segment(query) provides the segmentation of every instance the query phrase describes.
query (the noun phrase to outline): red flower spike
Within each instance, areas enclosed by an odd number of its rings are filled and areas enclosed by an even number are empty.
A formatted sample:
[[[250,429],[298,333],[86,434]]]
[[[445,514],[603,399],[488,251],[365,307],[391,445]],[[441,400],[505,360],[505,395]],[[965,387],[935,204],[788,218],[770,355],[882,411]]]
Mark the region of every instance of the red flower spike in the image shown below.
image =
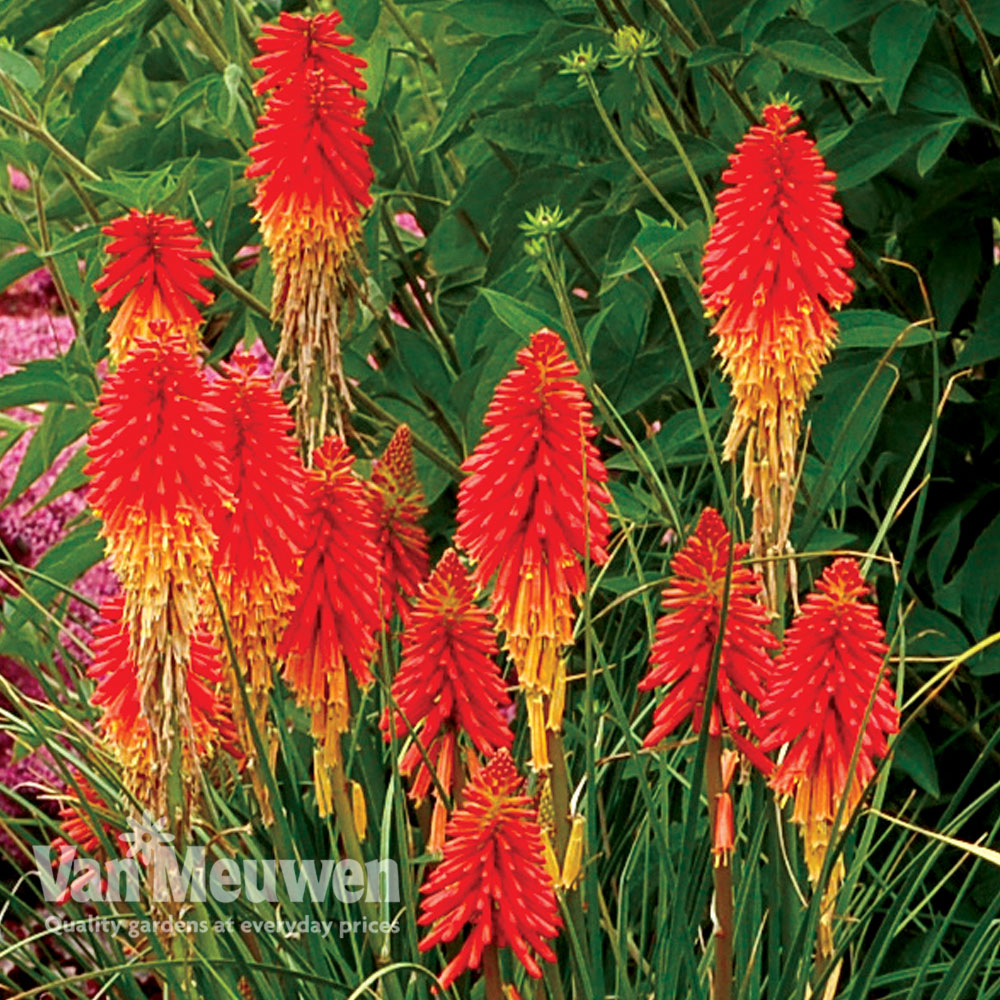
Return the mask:
[[[357,90],[365,90],[366,84],[358,71],[367,67],[366,60],[343,50],[355,41],[352,37],[340,33],[337,29],[343,18],[338,11],[308,17],[282,11],[277,22],[263,25],[256,45],[260,55],[251,60],[251,65],[263,71],[264,75],[254,86],[254,92],[259,95],[275,89],[293,79],[314,71],[319,71],[327,78]]]
[[[139,668],[132,653],[130,629],[123,617],[125,601],[121,595],[105,600],[101,608],[101,621],[95,626],[93,644],[94,660],[87,673],[97,684],[90,702],[102,711],[99,727],[116,750],[122,763],[129,771],[143,773],[148,771],[153,750],[149,721],[143,711],[140,698]],[[194,750],[200,758],[207,758],[217,746],[238,757],[236,735],[228,709],[217,693],[222,681],[218,647],[207,630],[199,629],[191,638],[185,667],[190,715],[195,735]]]
[[[407,425],[400,425],[372,473],[368,493],[377,527],[383,570],[380,596],[383,615],[387,621],[391,618],[394,606],[405,625],[410,609],[409,600],[416,595],[429,570],[428,535],[419,522],[426,513],[423,491],[416,473],[410,430]]]
[[[433,927],[418,945],[421,952],[455,939],[467,924],[471,925],[463,945],[438,978],[444,990],[462,973],[480,966],[485,946],[509,947],[532,978],[541,978],[542,971],[535,956],[550,962],[556,959],[547,939],[556,938],[562,925],[555,894],[545,868],[541,835],[531,799],[522,793],[522,781],[507,750],[500,750],[465,789],[465,805],[454,813],[447,826],[443,859],[420,889],[424,895],[418,924]]]
[[[847,823],[875,772],[873,758],[887,755],[887,736],[898,731],[899,722],[893,689],[882,673],[887,647],[877,608],[867,600],[871,592],[854,560],[841,557],[826,568],[786,634],[784,650],[776,662],[763,705],[763,723],[769,733],[761,745],[765,750],[791,744],[770,782],[780,797],[795,796],[794,820],[804,826],[808,862],[813,879],[819,876],[826,844],[842,798],[847,798],[841,821]],[[875,701],[863,734],[860,728],[876,685]],[[850,764],[860,735],[861,745],[854,773],[849,779]]]
[[[222,413],[223,432],[222,445],[231,462],[233,473],[233,503],[220,515],[214,563],[220,599],[231,631],[238,662],[248,670],[251,692],[267,692],[271,686],[271,663],[277,659],[277,645],[292,606],[292,589],[305,539],[307,480],[292,436],[294,428],[287,407],[268,377],[255,374],[256,362],[247,352],[237,352],[225,370],[228,377],[217,386],[216,401]]]
[[[689,716],[695,733],[700,731],[713,652],[719,634],[731,536],[716,510],[705,508],[694,533],[671,561],[672,575],[661,602],[666,613],[657,622],[655,639],[651,652],[649,674],[638,684],[641,691],[664,685],[672,685],[655,712],[653,726],[643,745],[654,746],[669,735]],[[769,652],[780,644],[767,628],[768,614],[756,599],[763,587],[759,577],[745,562],[749,547],[745,544],[735,545],[724,634],[717,674],[715,701],[710,714],[710,734],[721,735],[723,723],[734,742],[759,769],[769,774],[773,765],[742,733],[744,725],[751,736],[760,740],[766,732],[754,709],[745,700],[747,694],[760,703],[771,668]]]
[[[506,636],[505,645],[517,665],[520,684],[536,702],[543,696],[556,704],[558,717],[549,717],[548,728],[557,729],[561,726],[561,677],[560,650],[571,642],[574,616],[571,599],[579,596],[587,584],[581,562],[587,552],[594,566],[606,563],[609,525],[604,505],[611,499],[606,489],[607,472],[592,441],[597,432],[591,420],[591,407],[559,335],[543,328],[516,357],[519,365],[499,383],[484,421],[488,429],[462,467],[469,474],[460,487],[456,541],[475,562],[474,580],[484,588],[495,575],[492,610]],[[531,716],[535,767],[544,767],[544,736],[541,732],[541,705]]]
[[[846,272],[854,263],[845,245],[849,235],[840,223],[841,209],[833,200],[835,175],[827,169],[812,140],[795,126],[801,119],[785,104],[766,106],[763,124],[752,127],[730,158],[730,167],[721,177],[729,186],[717,198],[717,218],[704,252],[702,295],[726,374],[731,379],[736,412],[725,443],[725,458],[733,458],[743,439],[748,438],[744,476],[746,495],[756,497],[754,549],[758,555],[773,544],[783,551],[795,477],[795,457],[803,408],[835,341],[836,326],[828,311],[849,301],[855,285]],[[774,510],[774,490],[779,487],[778,510]]]
[[[362,132],[364,101],[314,67],[292,77],[270,96],[257,128],[246,175],[258,179],[254,203],[262,237],[271,254],[275,278],[271,301],[273,318],[282,320],[281,354],[288,359],[300,385],[297,417],[302,439],[313,443],[322,432],[311,412],[314,376],[319,377],[326,401],[327,386],[333,386],[332,403],[336,425],[343,434],[343,413],[352,409],[350,390],[343,371],[339,321],[340,305],[351,289],[346,258],[360,235],[360,215],[372,202],[369,189],[374,178],[366,149],[372,140]]]
[[[195,594],[205,586],[214,536],[213,526],[230,492],[231,463],[222,448],[223,418],[204,372],[175,336],[163,336],[137,344],[130,356],[105,382],[88,440],[88,501],[104,523],[103,530],[115,568],[127,593],[141,596],[144,620],[152,628],[171,590],[181,584]]]
[[[399,768],[403,774],[416,774],[410,795],[420,802],[432,785],[432,777],[419,746],[423,747],[447,796],[454,798],[457,776],[454,771],[457,734],[464,732],[479,752],[487,756],[512,744],[512,735],[502,712],[511,705],[499,670],[492,657],[497,653],[492,627],[486,612],[475,603],[475,590],[454,550],[448,550],[423,588],[402,638],[402,662],[393,684],[393,696],[399,711],[392,720],[397,738],[406,737],[411,728],[418,730],[419,747],[415,742],[403,757]],[[391,736],[389,712],[381,721],[387,742]],[[427,848],[436,854],[444,844],[433,837]],[[443,812],[443,804],[436,795],[435,811]]]
[[[309,529],[297,582],[294,608],[278,652],[285,660],[284,676],[300,703],[312,712],[312,731],[329,764],[340,758],[340,735],[348,729],[350,708],[347,672],[349,667],[359,685],[368,685],[373,679],[368,663],[376,649],[376,639],[381,623],[377,599],[381,567],[374,526],[362,483],[353,472],[354,457],[341,439],[332,436],[314,453],[307,502],[306,523]]]
[[[211,255],[202,244],[191,221],[156,212],[142,213],[134,209],[128,215],[118,218],[101,230],[112,239],[106,248],[109,260],[94,287],[101,294],[98,301],[103,311],[119,306],[119,310],[109,329],[109,348],[113,364],[121,364],[136,342],[154,336],[151,323],[158,320],[165,321],[182,336],[188,351],[196,353],[199,345],[198,332],[203,319],[195,303],[209,304],[214,296],[200,283],[212,274],[211,268],[199,262]]]

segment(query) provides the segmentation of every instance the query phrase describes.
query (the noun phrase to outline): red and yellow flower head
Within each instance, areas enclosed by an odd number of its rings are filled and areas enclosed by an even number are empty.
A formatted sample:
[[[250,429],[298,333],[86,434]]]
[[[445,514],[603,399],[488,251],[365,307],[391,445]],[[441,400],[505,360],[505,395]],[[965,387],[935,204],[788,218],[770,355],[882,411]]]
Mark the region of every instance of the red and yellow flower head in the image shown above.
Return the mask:
[[[652,747],[671,734],[684,721],[690,717],[695,733],[701,729],[713,655],[720,632],[724,631],[716,678],[716,691],[709,718],[709,733],[714,736],[725,731],[757,767],[769,774],[772,765],[744,734],[759,740],[766,731],[746,695],[761,703],[771,667],[770,651],[780,644],[768,629],[768,614],[757,600],[763,582],[745,561],[750,547],[745,544],[734,545],[725,620],[722,616],[732,539],[718,512],[706,507],[693,534],[671,561],[671,578],[662,596],[665,613],[657,622],[655,639],[650,655],[650,671],[638,686],[642,690],[671,685],[654,714],[653,726],[643,743]]]
[[[835,174],[828,171],[811,138],[794,126],[801,120],[786,103],[765,107],[763,124],[752,127],[730,158],[730,168],[721,175],[728,186],[717,198],[717,218],[704,253],[702,295],[726,374],[731,380],[736,412],[725,443],[725,457],[734,458],[741,443],[746,440],[744,482],[746,494],[755,498],[758,525],[773,525],[771,539],[786,539],[801,417],[808,397],[836,339],[836,325],[828,310],[849,302],[855,285],[847,273],[854,261],[846,247],[848,233],[840,223],[842,211],[833,199]],[[774,491],[782,491],[775,509]]]
[[[500,750],[465,789],[465,803],[448,821],[443,859],[420,889],[424,895],[418,924],[433,927],[418,945],[421,952],[454,940],[470,924],[463,945],[438,978],[444,990],[464,971],[479,967],[487,947],[510,948],[530,976],[540,979],[542,971],[537,960],[556,961],[548,941],[557,936],[562,924],[552,883],[546,871],[537,814],[530,798],[522,793],[523,783],[507,750]]]
[[[130,213],[111,222],[101,232],[113,238],[105,249],[110,259],[94,287],[101,294],[98,301],[102,310],[119,309],[109,328],[109,348],[112,364],[120,364],[138,342],[155,336],[151,323],[163,321],[181,336],[188,351],[197,354],[202,317],[196,303],[209,304],[214,296],[200,283],[213,272],[200,261],[211,256],[197,235],[191,221],[156,212],[142,213],[134,209]]]
[[[340,735],[348,730],[350,710],[348,669],[362,687],[373,680],[369,665],[381,624],[378,595],[381,561],[375,541],[375,527],[362,483],[353,472],[354,457],[341,439],[331,435],[314,454],[307,495],[305,549],[297,581],[293,612],[278,651],[285,661],[284,676],[300,704],[311,710],[313,735],[320,748],[317,758],[317,781],[324,779],[320,765],[333,765],[341,761]]]
[[[255,373],[256,363],[247,353],[238,353],[225,369],[227,376],[216,388],[216,402],[220,409],[223,432],[222,444],[232,466],[232,501],[220,515],[214,563],[220,601],[227,620],[239,665],[248,675],[251,693],[265,695],[271,688],[271,665],[277,660],[277,645],[291,610],[294,583],[304,542],[307,508],[307,482],[293,435],[293,422],[279,393],[268,377]]]
[[[384,617],[388,622],[395,608],[404,624],[407,619],[410,607],[409,601],[416,595],[429,570],[428,535],[419,522],[426,513],[423,491],[416,472],[409,426],[401,425],[394,434],[371,475],[368,492],[377,528],[377,541],[382,557],[383,570],[380,597]]]
[[[502,711],[510,702],[498,667],[493,659],[497,651],[488,613],[475,603],[475,589],[453,548],[443,555],[430,579],[425,583],[402,638],[402,662],[391,689],[399,713],[387,713],[381,724],[388,740],[392,726],[398,738],[406,737],[412,728],[419,734],[401,760],[401,773],[416,774],[410,793],[419,803],[431,789],[432,777],[424,758],[429,761],[445,794],[454,799],[463,777],[463,766],[459,757],[462,732],[482,755],[489,756],[502,747],[509,748],[513,738]],[[436,795],[428,850],[436,853],[442,849],[446,809],[440,796]]]
[[[89,502],[103,522],[102,532],[124,593],[124,618],[136,667],[136,698],[149,725],[151,773],[147,786],[132,788],[151,809],[174,812],[167,802],[172,760],[178,747],[184,759],[197,762],[188,686],[200,625],[209,597],[208,583],[217,519],[230,493],[230,464],[221,444],[223,428],[213,392],[202,369],[177,336],[165,334],[154,326],[155,338],[137,344],[127,359],[105,382],[88,445]],[[187,771],[185,789],[190,797],[197,786],[197,774]]]
[[[544,704],[549,702],[548,727],[560,728],[564,698],[565,670],[559,654],[572,640],[574,614],[572,602],[587,586],[582,560],[598,565],[606,562],[609,525],[605,507],[610,498],[605,487],[607,472],[592,441],[597,432],[591,420],[591,407],[559,335],[543,328],[517,356],[519,366],[499,383],[485,418],[486,432],[462,467],[468,474],[460,488],[456,542],[473,559],[475,581],[484,588],[495,576],[491,606],[500,630],[506,633],[505,646],[517,666],[519,682],[527,693],[534,765],[546,768]]]
[[[338,11],[309,17],[284,11],[279,14],[278,22],[263,25],[257,43],[260,54],[251,61],[251,65],[265,73],[254,86],[254,92],[259,95],[267,93],[308,72],[318,71],[328,78],[360,91],[367,86],[358,71],[366,67],[365,60],[345,50],[353,43],[353,38],[336,30],[343,19]]]
[[[345,258],[360,233],[360,216],[371,203],[370,188],[373,176],[366,148],[372,140],[362,132],[364,101],[354,93],[365,85],[356,72],[365,62],[342,51],[350,40],[336,33],[337,18],[320,14],[314,18],[283,17],[278,25],[265,28],[258,63],[266,72],[258,87],[272,90],[255,134],[247,176],[258,180],[254,203],[263,240],[271,253],[275,276],[271,313],[282,320],[281,355],[289,359],[300,382],[299,427],[315,436],[316,420],[310,414],[330,404],[341,428],[341,412],[350,408],[350,396],[342,366],[338,309],[349,285]],[[325,396],[330,385],[335,393],[331,400]],[[310,398],[314,391],[322,394],[322,400]]]
[[[153,750],[149,719],[143,708],[139,692],[140,672],[133,654],[129,625],[124,618],[124,597],[118,596],[106,600],[101,607],[101,619],[94,629],[93,644],[94,660],[86,673],[97,683],[90,702],[101,711],[98,728],[105,736],[126,771],[144,781],[151,772]],[[189,709],[181,714],[190,718],[194,732],[185,749],[204,762],[219,748],[238,756],[231,714],[218,692],[223,680],[218,647],[208,631],[200,627],[191,638],[184,694]]]
[[[877,608],[868,599],[872,589],[864,583],[855,560],[841,557],[826,568],[786,634],[784,648],[776,663],[764,703],[764,725],[768,733],[761,746],[766,750],[790,745],[770,782],[780,797],[795,796],[793,819],[803,827],[807,863],[812,879],[819,877],[827,844],[841,801],[846,799],[840,819],[845,826],[875,772],[873,758],[887,755],[887,736],[898,731],[898,713],[893,690],[882,672],[887,650]],[[860,747],[853,772],[850,766],[860,739]]]

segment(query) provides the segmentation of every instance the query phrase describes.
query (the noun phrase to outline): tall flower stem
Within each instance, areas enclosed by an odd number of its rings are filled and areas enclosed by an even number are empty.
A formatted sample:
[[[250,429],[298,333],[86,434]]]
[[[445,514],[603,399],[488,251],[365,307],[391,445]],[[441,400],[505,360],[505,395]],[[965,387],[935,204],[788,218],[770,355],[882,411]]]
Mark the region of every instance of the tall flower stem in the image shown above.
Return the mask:
[[[733,953],[732,948],[734,925],[732,871],[729,861],[723,857],[713,866],[713,873],[716,927],[715,932],[715,970],[712,995],[714,1000],[731,1000],[733,979]],[[710,734],[708,738],[705,763],[705,784],[709,808],[710,829],[715,830],[718,796],[723,792],[722,765],[722,736]]]
[[[604,106],[591,73],[580,73],[604,126],[612,140],[643,185],[680,228],[686,228],[686,223],[683,218],[670,204],[648,176],[629,149],[613,123]]]

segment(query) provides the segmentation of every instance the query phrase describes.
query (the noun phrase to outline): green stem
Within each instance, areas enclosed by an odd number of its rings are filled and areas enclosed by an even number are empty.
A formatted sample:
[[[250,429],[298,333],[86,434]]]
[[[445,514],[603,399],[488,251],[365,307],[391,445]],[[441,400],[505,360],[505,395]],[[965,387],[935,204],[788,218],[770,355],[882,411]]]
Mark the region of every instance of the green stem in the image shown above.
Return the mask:
[[[99,181],[101,177],[65,147],[41,125],[30,121],[0,105],[0,118],[21,129],[42,143],[55,155],[72,169],[88,181]]]
[[[671,206],[640,165],[631,152],[612,121],[605,108],[591,74],[585,71],[581,75],[604,126],[612,140],[641,182],[662,208],[671,216],[678,227],[686,229],[686,223],[680,214]]]
[[[188,29],[199,46],[212,63],[217,71],[224,72],[229,60],[219,48],[195,13],[187,7],[183,0],[166,0],[168,5],[178,18]]]
[[[403,32],[416,48],[424,60],[436,73],[438,69],[438,64],[432,52],[423,40],[416,33],[409,24],[394,0],[382,0],[383,5],[397,23]]]

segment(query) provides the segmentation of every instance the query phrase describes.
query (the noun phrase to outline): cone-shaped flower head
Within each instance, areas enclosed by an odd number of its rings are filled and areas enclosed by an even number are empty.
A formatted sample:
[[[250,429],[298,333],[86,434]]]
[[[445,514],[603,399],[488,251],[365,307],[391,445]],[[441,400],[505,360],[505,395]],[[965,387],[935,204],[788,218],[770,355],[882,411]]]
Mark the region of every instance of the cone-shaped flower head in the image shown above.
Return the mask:
[[[549,726],[559,728],[565,672],[559,658],[561,648],[571,643],[574,615],[572,602],[587,586],[582,562],[586,555],[595,566],[606,562],[609,525],[604,505],[611,499],[606,489],[607,472],[592,441],[596,434],[590,405],[559,335],[543,328],[517,356],[518,366],[499,383],[485,418],[487,430],[462,467],[469,474],[460,487],[456,542],[475,562],[475,581],[484,588],[495,577],[491,607],[518,670],[519,681],[528,694],[535,766],[544,766],[544,737],[541,730],[541,698],[551,699]]]
[[[358,684],[367,685],[373,678],[369,667],[381,621],[378,604],[381,564],[375,541],[375,527],[361,481],[353,474],[354,457],[341,439],[330,436],[314,454],[307,496],[305,551],[297,581],[294,608],[278,652],[285,658],[284,676],[300,702],[312,713],[312,732],[329,764],[340,758],[340,735],[348,729],[350,708],[347,670],[352,672]]]
[[[330,80],[339,82],[353,89],[365,89],[366,85],[358,71],[367,65],[363,59],[345,50],[353,43],[353,38],[337,31],[343,17],[336,11],[309,17],[282,11],[277,22],[263,25],[256,45],[260,53],[250,64],[263,71],[264,75],[254,86],[255,93],[264,94],[312,71],[319,71]]]
[[[166,628],[162,612],[168,598],[176,600],[181,589],[195,596],[206,587],[216,519],[230,493],[230,463],[222,447],[222,415],[203,370],[177,337],[158,332],[157,338],[139,343],[121,367],[106,379],[88,442],[89,503],[100,518],[114,567],[127,595],[137,595],[136,605],[142,607],[142,640],[153,630]],[[194,619],[183,618],[184,625],[194,628]],[[195,612],[195,604],[187,604],[187,614]]]
[[[410,794],[419,801],[426,796],[433,782],[423,757],[425,752],[445,793],[453,799],[459,779],[458,744],[463,731],[478,751],[488,757],[501,747],[509,748],[513,738],[502,712],[510,704],[498,666],[492,658],[497,652],[492,628],[487,613],[475,603],[475,590],[453,548],[445,552],[421,593],[402,638],[402,662],[391,689],[400,713],[382,719],[387,741],[390,737],[390,717],[395,724],[396,737],[403,738],[414,728],[424,752],[414,743],[403,757],[400,770],[405,774],[416,774]],[[445,808],[436,795],[434,820],[428,849],[437,853],[443,844]]]
[[[93,649],[94,659],[87,673],[97,684],[90,702],[102,711],[99,726],[125,766],[132,771],[147,772],[150,765],[150,724],[144,713],[139,695],[139,670],[131,650],[129,627],[123,618],[124,597],[117,596],[107,599],[101,606],[101,619],[94,629]],[[209,756],[216,747],[233,752],[235,732],[227,705],[218,693],[223,679],[218,647],[211,635],[203,628],[199,628],[190,641],[190,658],[187,668],[187,695],[195,735],[194,748],[201,758]]]
[[[522,781],[507,750],[500,750],[465,789],[465,805],[454,813],[447,825],[444,858],[420,889],[424,895],[418,924],[433,927],[419,944],[421,952],[456,938],[467,924],[471,925],[461,949],[439,977],[444,989],[466,970],[479,967],[486,946],[509,947],[532,978],[543,975],[535,955],[549,962],[556,959],[547,939],[556,937],[562,924],[551,880],[546,872],[537,812],[530,799],[522,793]]]
[[[804,827],[808,865],[813,879],[819,876],[825,847],[842,797],[847,797],[841,820],[845,825],[874,774],[873,757],[886,756],[887,735],[899,731],[894,692],[882,671],[887,649],[876,606],[868,600],[872,588],[864,583],[856,561],[841,557],[826,568],[786,634],[784,649],[776,663],[764,702],[764,726],[770,731],[762,745],[767,750],[791,744],[770,782],[781,797],[795,796],[794,819]],[[861,744],[855,768],[850,775],[850,765],[860,736]],[[862,732],[862,726],[874,692],[874,705]]]
[[[134,209],[130,213],[111,222],[101,232],[113,238],[105,249],[110,259],[94,288],[100,292],[99,304],[103,311],[118,307],[118,311],[109,328],[109,349],[113,364],[120,364],[132,349],[133,345],[154,335],[150,323],[161,319],[181,335],[188,350],[196,354],[199,345],[198,331],[203,319],[195,302],[209,304],[213,295],[200,283],[213,272],[200,261],[211,256],[202,244],[191,221],[156,212],[142,213]]]
[[[405,624],[409,610],[409,599],[416,595],[429,570],[428,537],[420,522],[426,511],[423,491],[416,473],[410,430],[406,425],[401,425],[394,434],[371,475],[368,492],[377,527],[377,540],[382,559],[381,605],[385,619],[390,620],[394,606]]]
[[[214,562],[220,600],[227,619],[239,664],[247,672],[252,692],[267,692],[271,686],[271,664],[277,659],[277,645],[290,612],[299,557],[303,548],[307,510],[307,482],[293,435],[293,423],[280,394],[267,376],[255,374],[256,361],[243,351],[226,368],[227,377],[217,386],[216,401],[222,411],[223,447],[232,465],[233,502],[220,516]]]
[[[743,734],[744,726],[751,736],[759,739],[765,732],[754,708],[746,701],[747,694],[760,703],[771,667],[769,652],[780,644],[767,628],[768,615],[756,599],[763,587],[758,575],[744,562],[749,550],[746,544],[735,545],[724,627],[722,615],[731,540],[730,534],[716,510],[705,508],[694,533],[671,561],[671,577],[661,602],[666,613],[658,620],[648,675],[638,684],[641,690],[671,684],[654,715],[653,727],[644,742],[646,746],[655,746],[690,716],[695,733],[700,731],[713,654],[720,630],[724,628],[714,699],[709,723],[711,735],[720,735],[724,728],[755,765],[769,774],[772,765]]]
[[[786,495],[779,498],[779,515],[790,518],[791,490],[802,411],[835,340],[836,326],[827,309],[849,302],[855,285],[846,272],[854,263],[845,245],[849,234],[840,223],[841,209],[833,199],[835,174],[828,171],[812,140],[794,127],[800,120],[786,104],[765,107],[763,124],[752,127],[730,158],[730,167],[721,177],[729,186],[718,196],[717,217],[704,252],[702,296],[717,339],[716,351],[732,384],[736,412],[725,443],[725,456],[732,459],[742,441],[747,440],[744,484],[747,494],[754,496],[764,522],[774,524],[773,491],[781,485]],[[787,523],[778,534],[787,537]]]
[[[357,57],[346,58],[328,14],[311,19],[297,18],[269,29],[262,38],[263,87],[275,87],[258,122],[246,176],[258,179],[254,206],[263,240],[271,253],[275,276],[272,298],[272,315],[282,318],[281,354],[290,360],[300,382],[299,427],[315,436],[314,412],[322,405],[309,394],[333,386],[332,405],[337,418],[350,406],[350,395],[342,367],[338,311],[350,285],[345,257],[360,233],[359,216],[371,204],[370,187],[373,176],[366,148],[372,140],[362,132],[364,101],[354,93],[364,85],[355,71],[366,64]]]

